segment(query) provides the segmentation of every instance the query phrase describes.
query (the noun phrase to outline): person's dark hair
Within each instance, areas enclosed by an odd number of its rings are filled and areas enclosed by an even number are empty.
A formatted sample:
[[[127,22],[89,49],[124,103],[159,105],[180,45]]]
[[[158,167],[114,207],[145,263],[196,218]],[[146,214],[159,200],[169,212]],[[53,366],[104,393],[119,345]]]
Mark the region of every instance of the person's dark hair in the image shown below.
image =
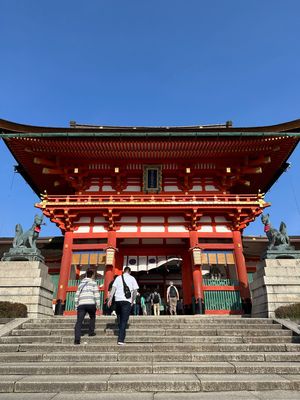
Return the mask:
[[[126,273],[130,273],[131,272],[131,268],[127,266],[128,267],[125,267],[123,272]]]
[[[86,276],[89,278],[91,278],[93,276],[94,272],[95,271],[89,270],[86,272]]]

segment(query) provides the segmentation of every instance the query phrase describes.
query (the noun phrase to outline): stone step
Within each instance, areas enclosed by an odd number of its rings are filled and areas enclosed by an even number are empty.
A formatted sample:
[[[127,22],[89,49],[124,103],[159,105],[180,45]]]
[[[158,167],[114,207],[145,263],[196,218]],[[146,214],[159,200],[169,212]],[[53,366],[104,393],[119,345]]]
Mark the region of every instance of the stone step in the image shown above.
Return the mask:
[[[82,392],[174,392],[198,392],[203,391],[207,392],[230,391],[293,390],[300,390],[300,375],[256,374],[239,374],[155,374],[101,375],[97,374],[89,375],[32,375],[28,376],[20,375],[0,375],[0,392],[33,393]]]
[[[206,316],[202,315],[196,316],[196,315],[188,317],[189,316],[136,316],[130,315],[129,319],[129,323],[136,324],[157,324],[157,322],[164,324],[222,324],[235,325],[244,324],[267,325],[271,325],[275,323],[272,319],[266,318],[247,318],[224,316]],[[66,316],[62,317],[58,317],[54,316],[48,318],[30,319],[23,323],[40,324],[51,323],[64,324],[76,322],[77,316],[75,313],[74,316],[70,317]],[[97,315],[95,320],[99,323],[114,323],[118,316],[101,316]],[[88,313],[87,315],[86,313],[85,320],[89,319]]]
[[[66,352],[70,351],[74,352],[99,352],[108,353],[113,351],[124,352],[130,351],[139,352],[152,352],[152,343],[147,344],[143,343],[137,344],[127,344],[124,346],[118,346],[116,342],[114,342],[109,346],[105,343],[102,342],[97,344],[93,343],[83,344],[75,346],[72,341],[72,343],[66,344],[56,343],[54,347],[53,344],[42,343],[34,344],[27,343],[23,344],[20,344],[19,349],[20,352],[57,352],[55,351]]]
[[[58,393],[0,393],[0,400],[94,400],[98,399],[105,400],[170,400],[170,392],[140,392],[136,393],[130,392],[125,393],[121,392],[102,392],[95,396],[95,393],[85,392],[74,393],[66,392],[62,392]],[[207,392],[192,392],[172,393],[172,399],[181,400],[280,400],[284,399],[293,400],[299,400],[299,392],[291,390],[280,390],[270,391],[266,390],[264,391],[247,391]]]
[[[300,374],[300,362],[294,361],[296,362],[263,362],[265,363],[259,362],[236,362],[232,363],[235,368],[235,373],[240,374],[281,374],[279,375],[288,374]]]
[[[19,345],[17,344],[12,345],[10,344],[0,344],[0,354],[3,353],[10,352],[14,352],[19,350]]]
[[[53,353],[46,354],[38,353],[19,353],[8,353],[0,355],[0,363],[7,362],[23,362],[40,361],[73,362],[96,362],[109,361],[148,362],[157,361],[161,362],[166,361],[171,361],[175,362],[182,361],[193,361],[206,362],[210,361],[214,362],[235,361],[265,361],[265,355],[262,353],[223,353],[186,353],[184,352],[175,354],[171,353],[164,354],[158,353],[114,353]],[[282,353],[287,356],[284,360],[280,360],[277,356],[275,361],[299,361],[299,357],[297,353],[288,353],[290,354]]]
[[[13,364],[11,363],[0,363],[0,374],[5,375],[15,375],[20,374],[24,375],[79,374],[168,374],[187,374],[185,373],[197,374],[278,374],[283,375],[288,374],[300,374],[300,362],[201,362],[197,361],[183,362],[140,362],[118,361],[114,362],[108,361],[104,363],[102,361],[92,362],[76,362],[76,364],[71,364],[67,362],[59,362],[26,362]]]
[[[155,325],[159,324],[166,325],[221,325],[236,326],[253,325],[261,327],[271,325],[276,325],[273,320],[269,319],[252,319],[254,318],[234,320],[230,319],[205,319],[199,318],[188,320],[178,319],[174,319],[170,317],[165,317],[161,318],[152,316],[153,317],[129,317],[129,324],[136,325]],[[64,316],[64,319],[51,318],[47,320],[39,319],[32,319],[23,323],[30,326],[34,325],[38,326],[42,326],[45,324],[67,325],[76,323],[77,317],[70,319]],[[117,317],[110,317],[110,319],[104,319],[104,317],[100,317],[96,316],[96,324],[113,324],[117,322]],[[90,317],[86,316],[84,321],[88,321]]]
[[[175,353],[139,352],[135,353],[127,352],[116,352],[107,353],[95,352],[62,352],[39,353],[17,352],[0,354],[0,363],[6,362],[8,363],[21,362],[54,362],[104,362],[120,361],[137,362],[164,362],[168,361],[173,362],[228,362],[235,361],[244,362],[248,361],[255,362],[300,362],[300,353],[286,352],[269,353],[245,352],[234,353],[228,352],[196,352],[192,353],[182,352]]]
[[[127,336],[168,336],[174,336],[180,334],[180,336],[213,336],[217,335],[228,336],[269,336],[291,336],[292,332],[288,330],[259,330],[249,329],[245,330],[235,329],[183,329],[179,330],[163,329],[159,328],[154,330],[150,329],[131,329],[133,328],[127,330]],[[49,336],[53,335],[58,336],[68,336],[74,334],[74,327],[71,329],[57,329],[53,330],[43,329],[38,329],[34,330],[30,329],[15,329],[11,331],[10,336]],[[105,329],[107,330],[96,329],[97,335],[101,336],[114,335],[118,333],[118,329]],[[87,328],[81,330],[84,334],[88,332]]]
[[[7,364],[9,363],[0,364],[0,374],[5,375],[14,375],[19,374],[26,375],[77,374],[139,374],[163,374],[167,373],[182,374],[184,373],[221,374],[235,373],[235,366],[230,363],[226,362],[203,363],[199,362],[173,363],[155,362],[151,363],[139,362],[119,362],[79,362],[75,364],[51,362],[44,363],[36,362],[25,362],[21,364]],[[293,369],[288,369],[286,366],[285,373],[295,373]],[[262,371],[265,369],[262,364]]]
[[[155,324],[146,322],[137,324],[130,322],[128,325],[128,329],[147,329],[159,326],[162,329],[237,329],[258,329],[262,330],[277,329],[282,329],[281,324],[247,324],[243,323],[237,324],[214,323],[193,323],[195,324],[188,323],[184,324],[170,323],[164,323],[160,322]],[[76,321],[73,322],[65,323],[46,323],[42,324],[34,323],[24,323],[22,326],[23,329],[70,329],[74,327]],[[117,329],[117,323],[106,323],[100,322],[96,319],[96,329]],[[83,326],[88,328],[89,320],[85,320]]]
[[[259,337],[243,336],[194,336],[186,336],[182,337],[178,336],[140,336],[132,336],[128,335],[126,338],[126,343],[200,343],[264,343],[289,343],[294,342],[294,340],[299,342],[299,338],[290,336],[263,336]],[[99,336],[93,337],[83,336],[81,341],[89,343],[96,343],[103,342],[103,337]],[[60,338],[62,343],[73,343],[74,337],[62,336]],[[117,340],[117,336],[105,336],[105,342],[110,344],[115,342]],[[10,339],[17,339],[26,344],[26,337],[10,337]],[[47,337],[51,343],[51,337]],[[34,342],[35,337],[33,337]]]
[[[35,330],[29,329],[14,329],[10,332],[10,336],[49,336],[51,335],[51,330],[49,329],[33,329]],[[59,336],[61,331],[59,331],[59,335],[57,330],[53,331],[52,335]],[[74,328],[73,331],[74,333]]]
[[[284,336],[226,336],[150,336],[133,336],[127,335],[126,340],[127,343],[200,343],[285,343],[300,342],[300,337]],[[45,342],[50,343],[72,343],[74,340],[74,336],[56,336],[8,336],[0,338],[0,344],[9,344],[32,343],[41,343]],[[114,343],[117,339],[117,336],[94,336],[96,337],[82,336],[82,342],[92,343],[96,344],[105,340],[105,343],[110,344]]]
[[[292,343],[294,344],[286,344],[286,349],[287,351],[300,352],[300,345],[296,343]]]
[[[0,337],[0,343],[2,344],[6,343],[8,344],[27,343],[31,343],[35,342],[38,343],[40,342],[45,343],[43,342],[52,343],[58,343],[62,342],[62,340],[61,336],[19,336],[21,337],[15,336],[2,336],[4,337]]]
[[[57,335],[65,336],[69,336],[74,334],[74,326],[72,329],[48,330],[35,330],[33,331],[29,329],[16,329],[11,332],[11,336],[31,336],[34,332],[34,336],[48,336],[52,335],[59,336]],[[127,336],[173,336],[178,334],[179,330],[174,330],[154,329],[156,330],[148,329],[127,329]],[[180,333],[181,335],[198,336],[202,335],[209,336],[217,336],[217,330],[206,330],[181,330]],[[113,330],[111,329],[104,330],[96,329],[97,336],[110,336],[118,334],[118,329]],[[89,329],[82,329],[82,333],[87,333]],[[282,331],[276,331],[276,333]]]
[[[242,343],[238,344],[202,344],[186,344],[180,343],[174,344],[144,343],[138,344],[128,343],[124,346],[119,346],[115,343],[113,343],[108,347],[107,344],[90,342],[86,345],[75,346],[72,344],[64,344],[58,343],[54,345],[45,343],[33,344],[22,344],[14,346],[3,344],[5,345],[0,345],[0,355],[6,348],[7,351],[30,352],[54,353],[58,351],[61,353],[72,351],[73,354],[95,352],[109,353],[114,352],[121,354],[125,352],[145,353],[150,354],[153,352],[166,353],[175,353],[208,352],[264,352],[291,352],[296,353],[300,351],[300,346],[296,344],[280,344],[276,343],[272,344],[246,344]]]
[[[270,362],[281,362],[296,361],[300,361],[300,354],[299,352],[295,353],[278,352],[276,353],[265,354],[265,361]]]
[[[193,343],[217,343],[221,344],[238,343],[290,343],[299,342],[299,337],[275,336],[269,336],[265,337],[263,336],[253,337],[247,336],[243,337],[229,336],[189,336],[184,337],[176,336],[172,337],[168,336],[126,336],[126,343],[176,343],[174,344],[182,343],[186,344]],[[74,339],[74,336],[9,336],[0,338],[0,343],[5,344],[37,343],[73,343]],[[96,344],[105,342],[109,345],[114,344],[117,340],[117,336],[108,336],[104,337],[98,336],[94,337],[82,336],[81,341],[83,343],[91,343]]]
[[[293,343],[299,343],[300,341],[300,337],[296,337],[290,336],[290,337],[289,341],[288,338],[283,336],[282,337],[276,336],[269,337],[263,336],[265,337],[243,337],[243,342],[246,343],[268,343],[266,342],[273,343],[287,343],[290,341]]]
[[[254,375],[250,374],[238,375],[238,380],[236,374],[230,375],[211,375],[198,375],[197,376],[201,383],[201,389],[206,392],[233,391],[240,391],[281,390],[300,390],[300,375],[294,375],[260,374]]]
[[[228,325],[243,324],[270,325],[274,324],[274,321],[272,319],[264,318],[245,318],[233,316],[219,316],[197,315],[192,316],[159,316],[161,317],[153,316],[130,316],[129,323],[137,324],[141,324],[145,323],[149,324],[166,323],[187,324],[185,323],[195,324],[193,323],[201,324],[201,323],[205,325],[209,323],[218,324],[230,324]],[[46,318],[32,319],[25,323],[30,323],[40,325],[47,323],[70,323],[74,324],[76,321],[76,317],[61,317],[53,316],[55,317]],[[117,320],[115,316],[98,316],[96,321],[100,323],[113,323]],[[88,317],[85,318],[88,320]]]

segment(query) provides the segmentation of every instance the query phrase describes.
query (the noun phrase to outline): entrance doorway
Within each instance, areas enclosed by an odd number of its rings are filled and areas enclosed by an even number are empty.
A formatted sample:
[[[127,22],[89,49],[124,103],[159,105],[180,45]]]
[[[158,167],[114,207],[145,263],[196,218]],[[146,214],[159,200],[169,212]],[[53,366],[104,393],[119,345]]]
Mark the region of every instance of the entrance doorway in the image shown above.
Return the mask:
[[[178,290],[180,296],[179,313],[183,312],[182,300],[183,298],[182,273],[182,263],[183,261],[181,255],[175,254],[177,255],[157,256],[124,256],[124,260],[123,267],[128,266],[132,269],[132,274],[136,279],[140,288],[139,292],[145,298],[146,302],[151,294],[153,298],[154,291],[160,294],[161,300],[161,315],[168,315],[168,308],[166,294],[170,282],[171,280]],[[153,309],[150,313],[153,314]],[[149,312],[149,305],[148,307],[148,314]]]

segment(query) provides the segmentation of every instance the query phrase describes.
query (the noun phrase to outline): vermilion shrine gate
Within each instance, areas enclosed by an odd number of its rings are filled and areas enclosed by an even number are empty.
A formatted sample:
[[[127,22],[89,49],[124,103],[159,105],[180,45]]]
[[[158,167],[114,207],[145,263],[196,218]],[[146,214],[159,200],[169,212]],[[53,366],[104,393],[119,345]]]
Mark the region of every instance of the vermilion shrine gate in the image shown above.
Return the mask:
[[[49,270],[58,280],[56,299],[58,303],[57,313],[74,313],[74,295],[79,279],[88,267],[96,271],[103,298],[107,298],[108,286],[115,274],[121,274],[124,265],[130,265],[142,290],[156,287],[164,298],[169,280],[173,280],[179,289],[186,309],[201,313],[216,314],[242,313],[241,298],[249,297],[247,269],[243,253],[241,232],[271,204],[264,202],[264,194],[287,167],[286,162],[300,138],[294,134],[300,129],[300,120],[273,126],[233,128],[231,124],[216,126],[168,127],[114,127],[71,124],[70,128],[51,128],[23,125],[0,120],[1,136],[18,163],[18,170],[42,200],[36,206],[64,233],[64,244],[60,270]]]

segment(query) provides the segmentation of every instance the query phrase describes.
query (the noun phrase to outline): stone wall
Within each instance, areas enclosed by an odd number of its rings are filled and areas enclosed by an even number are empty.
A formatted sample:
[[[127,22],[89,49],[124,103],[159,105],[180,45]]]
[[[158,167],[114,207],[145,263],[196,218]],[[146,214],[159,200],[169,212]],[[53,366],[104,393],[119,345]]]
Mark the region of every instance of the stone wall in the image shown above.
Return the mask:
[[[265,317],[274,318],[275,314],[275,309],[281,306],[300,302],[300,259],[267,259],[258,264],[256,273],[253,276],[253,281],[250,285],[250,288],[252,296],[252,317]]]
[[[52,301],[53,293],[53,285],[48,272],[48,267],[43,263],[36,261],[4,261],[0,263],[0,301],[5,301],[22,303],[26,305],[28,310],[28,317],[35,318],[53,315]]]

